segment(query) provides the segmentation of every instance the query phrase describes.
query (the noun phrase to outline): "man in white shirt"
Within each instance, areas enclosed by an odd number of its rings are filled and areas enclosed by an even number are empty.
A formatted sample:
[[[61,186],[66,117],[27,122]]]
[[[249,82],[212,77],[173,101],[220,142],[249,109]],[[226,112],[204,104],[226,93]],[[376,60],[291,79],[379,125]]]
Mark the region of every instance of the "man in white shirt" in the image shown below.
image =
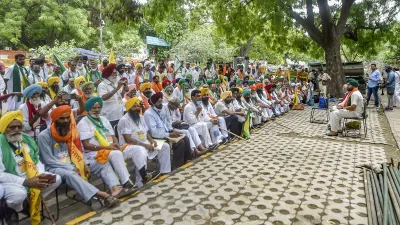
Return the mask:
[[[214,145],[215,144],[217,143],[217,140],[223,140],[224,142],[227,141],[229,136],[227,130],[225,120],[223,117],[218,117],[218,115],[216,114],[212,104],[210,100],[211,96],[210,90],[207,88],[203,88],[199,91],[201,92],[202,102],[202,106],[204,109],[207,115],[210,119],[213,125],[213,127],[210,133],[212,137]],[[219,131],[219,127],[221,127],[221,128],[220,132],[216,132]]]
[[[173,128],[177,129],[177,131],[183,133],[188,137],[190,141],[191,149],[193,149],[196,156],[199,156],[206,152],[211,145],[213,145],[208,129],[207,124],[204,124],[203,129],[200,128],[190,127],[186,130],[179,127],[183,124],[185,124],[183,120],[181,120],[181,114],[178,108],[180,104],[179,99],[174,96],[170,98],[167,104],[163,106],[163,110],[169,119]],[[203,133],[200,133],[204,140],[204,147],[201,140],[199,136],[198,129]]]
[[[239,117],[237,116],[241,116],[245,117],[246,113],[240,111],[236,112],[233,106],[232,101],[233,100],[231,91],[226,91],[222,93],[221,94],[221,98],[216,104],[214,107],[215,111],[218,116],[220,116],[224,117],[227,127],[228,130],[233,133],[239,136],[241,135],[241,123],[239,123]]]
[[[218,144],[222,142],[222,136],[217,125],[219,120],[215,119],[211,119],[202,104],[202,98],[200,90],[192,90],[191,95],[192,100],[185,106],[183,116],[183,120],[188,124],[196,129],[198,133],[202,135],[206,135],[205,132],[210,132],[212,139],[212,144]]]
[[[75,78],[69,78],[68,83],[65,87],[62,88],[63,92],[65,92],[69,94],[73,93],[71,92],[75,90]]]
[[[34,137],[35,128],[37,133],[47,128],[45,118],[41,117],[39,113],[41,109],[45,104],[40,98],[40,95],[42,91],[42,87],[37,84],[32,84],[24,90],[23,94],[25,99],[26,97],[26,102],[22,104],[18,109],[22,111],[24,119],[22,130],[23,132],[31,137]],[[38,128],[37,127],[38,125],[42,125]]]
[[[122,99],[126,91],[130,90],[127,85],[127,80],[123,79],[116,83],[117,76],[116,65],[114,64],[110,64],[103,69],[102,73],[103,81],[99,84],[98,89],[98,96],[101,97],[104,102],[104,106],[102,110],[102,116],[108,119],[113,127],[118,124],[118,120],[123,116],[123,112],[124,108],[122,103]]]
[[[117,180],[112,177],[102,177],[107,186],[112,190],[116,190],[121,186],[129,190],[122,190],[119,197],[123,197],[132,192],[133,185],[130,180],[130,175],[125,165],[125,159],[132,159],[136,167],[146,156],[142,150],[136,146],[131,145],[121,149],[117,139],[113,128],[108,120],[104,117],[100,116],[103,105],[103,100],[99,97],[93,97],[85,102],[85,110],[88,112],[86,116],[81,119],[77,126],[84,150],[85,162],[88,164],[91,171],[96,171],[99,164],[103,165],[107,163],[111,164],[112,168],[118,176],[119,180]]]
[[[136,170],[136,186],[140,188],[152,178],[146,171],[147,167],[147,158],[153,159],[157,156],[160,166],[160,174],[168,174],[171,170],[170,151],[170,147],[167,142],[158,141],[158,142],[153,139],[149,133],[148,128],[142,115],[140,115],[141,103],[137,97],[133,97],[128,100],[125,105],[127,112],[119,121],[117,130],[120,144],[122,145],[127,144],[133,145],[141,152],[137,153],[142,157],[137,157],[135,162]]]
[[[77,68],[77,64],[75,60],[72,60],[68,62],[69,69],[64,72],[61,76],[61,80],[62,80],[64,85],[67,84],[69,79],[71,78],[75,78],[79,76],[79,73],[76,68]]]
[[[338,132],[341,128],[340,122],[342,118],[359,118],[362,116],[364,104],[362,94],[358,90],[359,83],[353,79],[348,79],[347,84],[347,89],[349,93],[344,101],[337,106],[337,110],[335,110],[330,113],[331,127],[331,132],[326,135],[330,136],[338,136]]]
[[[40,72],[40,65],[35,63],[32,67],[31,73],[29,74],[28,79],[30,83],[30,84],[34,84],[38,82],[44,82],[46,81],[46,77],[42,76]]]
[[[25,88],[30,85],[29,81],[27,77],[28,76],[28,72],[24,66],[25,60],[25,56],[22,54],[18,54],[16,55],[15,56],[15,61],[16,63],[8,68],[5,73],[4,77],[4,81],[6,84],[6,88],[9,94],[10,93],[18,92],[22,93],[24,88]],[[19,96],[12,96],[7,99],[8,109],[6,110],[10,111],[17,110],[22,103],[23,103],[23,99]]]

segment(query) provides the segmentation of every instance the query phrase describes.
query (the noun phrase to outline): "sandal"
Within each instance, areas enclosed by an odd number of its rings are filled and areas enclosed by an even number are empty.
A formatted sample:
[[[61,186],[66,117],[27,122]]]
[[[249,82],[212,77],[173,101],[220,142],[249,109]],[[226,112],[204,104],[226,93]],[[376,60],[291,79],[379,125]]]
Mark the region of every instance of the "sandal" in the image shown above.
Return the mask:
[[[127,181],[122,187],[124,188],[131,189],[135,187],[135,185],[134,185],[129,181]]]
[[[118,199],[121,198],[128,196],[132,194],[137,191],[137,188],[131,188],[127,189],[129,188],[125,189],[123,188],[120,193],[115,196],[114,197]]]
[[[108,208],[116,206],[118,206],[120,203],[119,199],[116,198],[110,195],[108,196],[104,199],[104,206]]]

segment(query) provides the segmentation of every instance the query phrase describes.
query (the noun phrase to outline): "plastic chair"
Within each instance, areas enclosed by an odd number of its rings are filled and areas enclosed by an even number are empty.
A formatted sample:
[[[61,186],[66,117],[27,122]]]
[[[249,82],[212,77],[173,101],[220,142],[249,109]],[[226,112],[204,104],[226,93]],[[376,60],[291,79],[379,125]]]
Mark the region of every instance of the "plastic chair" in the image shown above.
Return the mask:
[[[318,122],[322,123],[320,122],[328,122],[329,120],[329,100],[328,98],[324,98],[326,103],[326,108],[322,108],[318,106],[313,106],[311,109],[310,119],[310,123]],[[315,111],[317,110],[325,110],[326,118],[326,120],[315,120]]]

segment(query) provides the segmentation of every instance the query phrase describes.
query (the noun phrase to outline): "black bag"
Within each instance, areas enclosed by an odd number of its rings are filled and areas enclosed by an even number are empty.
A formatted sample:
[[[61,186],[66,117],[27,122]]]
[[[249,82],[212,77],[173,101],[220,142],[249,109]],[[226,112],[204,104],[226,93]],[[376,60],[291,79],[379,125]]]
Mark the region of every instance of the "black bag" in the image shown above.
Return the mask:
[[[394,95],[394,88],[387,88],[387,94],[390,95]]]
[[[173,124],[172,127],[179,130],[188,130],[189,126],[189,125],[185,123],[180,123],[182,124]]]
[[[327,85],[327,81],[326,80],[322,80],[322,85],[326,86]]]

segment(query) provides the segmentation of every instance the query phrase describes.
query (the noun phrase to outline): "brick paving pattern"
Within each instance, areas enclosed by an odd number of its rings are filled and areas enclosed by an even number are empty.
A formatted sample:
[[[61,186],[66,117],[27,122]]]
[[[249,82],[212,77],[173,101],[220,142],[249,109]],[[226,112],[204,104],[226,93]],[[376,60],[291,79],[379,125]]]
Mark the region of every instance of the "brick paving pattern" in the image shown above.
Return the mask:
[[[239,141],[231,144],[206,158],[154,185],[122,203],[119,207],[104,212],[93,217],[82,223],[87,225],[100,224],[239,224],[367,224],[367,216],[363,180],[357,165],[383,162],[386,161],[385,151],[381,144],[386,143],[375,109],[368,109],[368,134],[366,138],[342,137],[326,137],[326,124],[309,123],[310,108],[303,111],[293,111],[274,122],[269,122],[261,129],[253,133],[250,142]],[[322,119],[325,112],[317,112]]]

